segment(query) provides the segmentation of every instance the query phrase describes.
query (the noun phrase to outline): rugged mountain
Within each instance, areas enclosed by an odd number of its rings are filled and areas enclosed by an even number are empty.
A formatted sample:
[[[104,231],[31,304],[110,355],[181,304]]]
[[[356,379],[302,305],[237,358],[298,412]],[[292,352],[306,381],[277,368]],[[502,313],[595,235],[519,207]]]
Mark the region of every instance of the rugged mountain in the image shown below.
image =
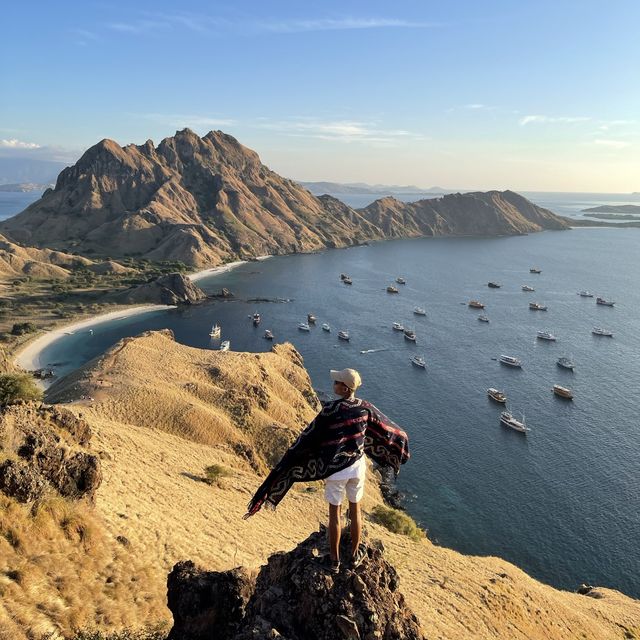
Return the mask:
[[[365,218],[381,229],[385,237],[407,237],[449,235],[507,235],[536,232],[546,229],[565,229],[570,228],[566,221],[548,210],[535,205],[522,196],[511,191],[490,191],[446,195],[440,198],[432,198],[410,203],[403,202],[391,197],[379,199],[360,211]]]

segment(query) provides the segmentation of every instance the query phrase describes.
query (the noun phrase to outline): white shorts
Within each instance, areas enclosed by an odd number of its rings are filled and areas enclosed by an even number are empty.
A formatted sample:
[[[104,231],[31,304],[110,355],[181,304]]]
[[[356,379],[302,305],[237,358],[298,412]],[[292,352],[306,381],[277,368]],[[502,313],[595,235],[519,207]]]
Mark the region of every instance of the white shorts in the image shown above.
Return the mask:
[[[361,476],[342,480],[333,480],[329,479],[325,480],[325,498],[331,505],[338,506],[343,503],[345,493],[350,503],[358,503],[363,497],[365,481],[365,477]]]

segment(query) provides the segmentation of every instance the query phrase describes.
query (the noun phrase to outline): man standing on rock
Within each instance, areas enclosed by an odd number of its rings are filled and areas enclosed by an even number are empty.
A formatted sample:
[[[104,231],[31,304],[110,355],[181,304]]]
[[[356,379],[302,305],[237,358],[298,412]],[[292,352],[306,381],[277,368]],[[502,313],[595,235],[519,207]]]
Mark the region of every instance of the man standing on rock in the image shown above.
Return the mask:
[[[408,439],[407,434],[370,403],[355,397],[355,391],[362,384],[358,371],[349,368],[330,372],[337,400],[326,403],[313,421],[308,425],[274,468],[249,503],[246,518],[256,513],[265,502],[275,508],[295,482],[325,480],[325,497],[329,503],[329,526],[330,570],[337,574],[340,568],[339,547],[341,529],[340,524],[341,506],[346,493],[349,502],[352,557],[350,566],[357,567],[366,555],[366,550],[360,543],[362,526],[360,504],[363,494],[366,469],[365,453],[381,466],[391,466],[397,476],[401,465],[409,459]]]

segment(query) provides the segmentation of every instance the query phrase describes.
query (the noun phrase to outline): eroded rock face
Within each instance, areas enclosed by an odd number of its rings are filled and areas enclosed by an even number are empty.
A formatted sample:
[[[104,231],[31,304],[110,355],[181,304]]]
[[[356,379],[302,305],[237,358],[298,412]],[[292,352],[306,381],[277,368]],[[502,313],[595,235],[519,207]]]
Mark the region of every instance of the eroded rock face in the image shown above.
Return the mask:
[[[339,640],[344,639],[379,640],[425,640],[418,621],[407,605],[399,589],[399,580],[395,569],[385,560],[382,544],[374,543],[367,546],[367,558],[356,570],[344,566],[338,575],[331,574],[323,566],[322,557],[326,547],[326,531],[322,528],[290,552],[273,554],[255,578],[241,568],[226,572],[208,572],[196,569],[193,563],[179,563],[170,574],[168,584],[168,601],[175,623],[169,640],[197,640],[214,637],[220,640],[265,640],[275,638],[291,640]],[[349,554],[348,535],[344,535],[341,553],[345,559]]]
[[[114,297],[117,301],[127,303],[151,303],[172,305],[197,303],[207,298],[206,294],[187,277],[179,273],[172,273],[126,291],[117,293]]]

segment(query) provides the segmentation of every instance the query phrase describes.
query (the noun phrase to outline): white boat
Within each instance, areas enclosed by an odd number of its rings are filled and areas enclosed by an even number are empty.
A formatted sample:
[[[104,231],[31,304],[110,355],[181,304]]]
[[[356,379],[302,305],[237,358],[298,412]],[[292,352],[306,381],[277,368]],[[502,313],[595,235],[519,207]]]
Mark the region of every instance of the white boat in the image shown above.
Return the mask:
[[[258,326],[259,325],[261,321],[261,317],[259,313],[255,312],[252,317],[252,321],[254,326]]]
[[[593,298],[594,296],[595,295],[586,290],[581,290],[576,294],[582,297]]]
[[[488,323],[490,322],[489,318],[485,315],[480,315],[479,317],[478,315],[478,320],[482,322]]]
[[[571,390],[558,384],[554,384],[552,390],[554,394],[564,399],[573,400],[573,395]]]
[[[424,358],[420,356],[415,355],[410,358],[411,363],[416,366],[423,368],[426,368],[426,362]]]
[[[499,362],[508,366],[519,368],[523,366],[521,360],[516,357],[505,355],[500,355]]]
[[[529,304],[529,308],[530,310],[543,311],[547,311],[547,306],[539,303],[534,302],[530,302]]]
[[[557,340],[556,336],[551,333],[548,331],[538,331],[537,334],[537,338],[543,340],[551,341],[555,341]]]
[[[497,389],[493,388],[489,388],[487,391],[488,396],[493,400],[499,403],[504,404],[506,403],[507,399],[506,395],[502,392]]]
[[[532,292],[536,290],[532,287],[528,285],[522,285],[522,291],[528,292]]]
[[[409,341],[416,342],[416,336],[415,331],[414,331],[410,329],[404,329],[404,338]]]
[[[304,322],[302,322],[298,324],[298,328],[299,330],[309,332],[310,330],[310,325]]]
[[[404,331],[404,327],[401,323],[395,322],[394,322],[392,326],[393,329],[397,331]]]
[[[596,304],[606,306],[613,307],[615,303],[614,301],[610,301],[605,299],[601,297],[597,297],[596,300]]]
[[[220,338],[221,334],[221,327],[217,324],[213,324],[209,334],[211,338],[217,339]]]
[[[526,426],[525,421],[523,416],[521,421],[517,420],[509,411],[505,411],[501,413],[500,419],[500,423],[522,433],[525,433],[530,430]]]
[[[230,341],[226,340],[224,341],[222,341],[219,348],[220,351],[229,351],[230,347]]]
[[[426,316],[427,314],[425,309],[421,307],[415,307],[413,311],[414,314],[417,315],[422,316]]]
[[[560,357],[557,361],[557,365],[563,368],[573,371],[575,365],[571,359],[563,356],[564,357]]]
[[[323,323],[322,326],[322,330],[327,332],[331,332],[331,328],[329,324],[327,323]]]
[[[397,277],[396,280],[397,283],[400,284],[404,285],[406,284],[406,280],[402,277]]]
[[[274,337],[272,331],[271,332],[268,328],[266,331],[265,329],[264,335],[263,337],[268,340],[273,340]]]
[[[348,331],[345,331],[343,330],[338,332],[338,338],[345,341],[349,341],[350,339],[350,337]]]
[[[613,333],[610,330],[599,327],[593,327],[592,332],[592,334],[596,335],[609,337],[613,337]]]

